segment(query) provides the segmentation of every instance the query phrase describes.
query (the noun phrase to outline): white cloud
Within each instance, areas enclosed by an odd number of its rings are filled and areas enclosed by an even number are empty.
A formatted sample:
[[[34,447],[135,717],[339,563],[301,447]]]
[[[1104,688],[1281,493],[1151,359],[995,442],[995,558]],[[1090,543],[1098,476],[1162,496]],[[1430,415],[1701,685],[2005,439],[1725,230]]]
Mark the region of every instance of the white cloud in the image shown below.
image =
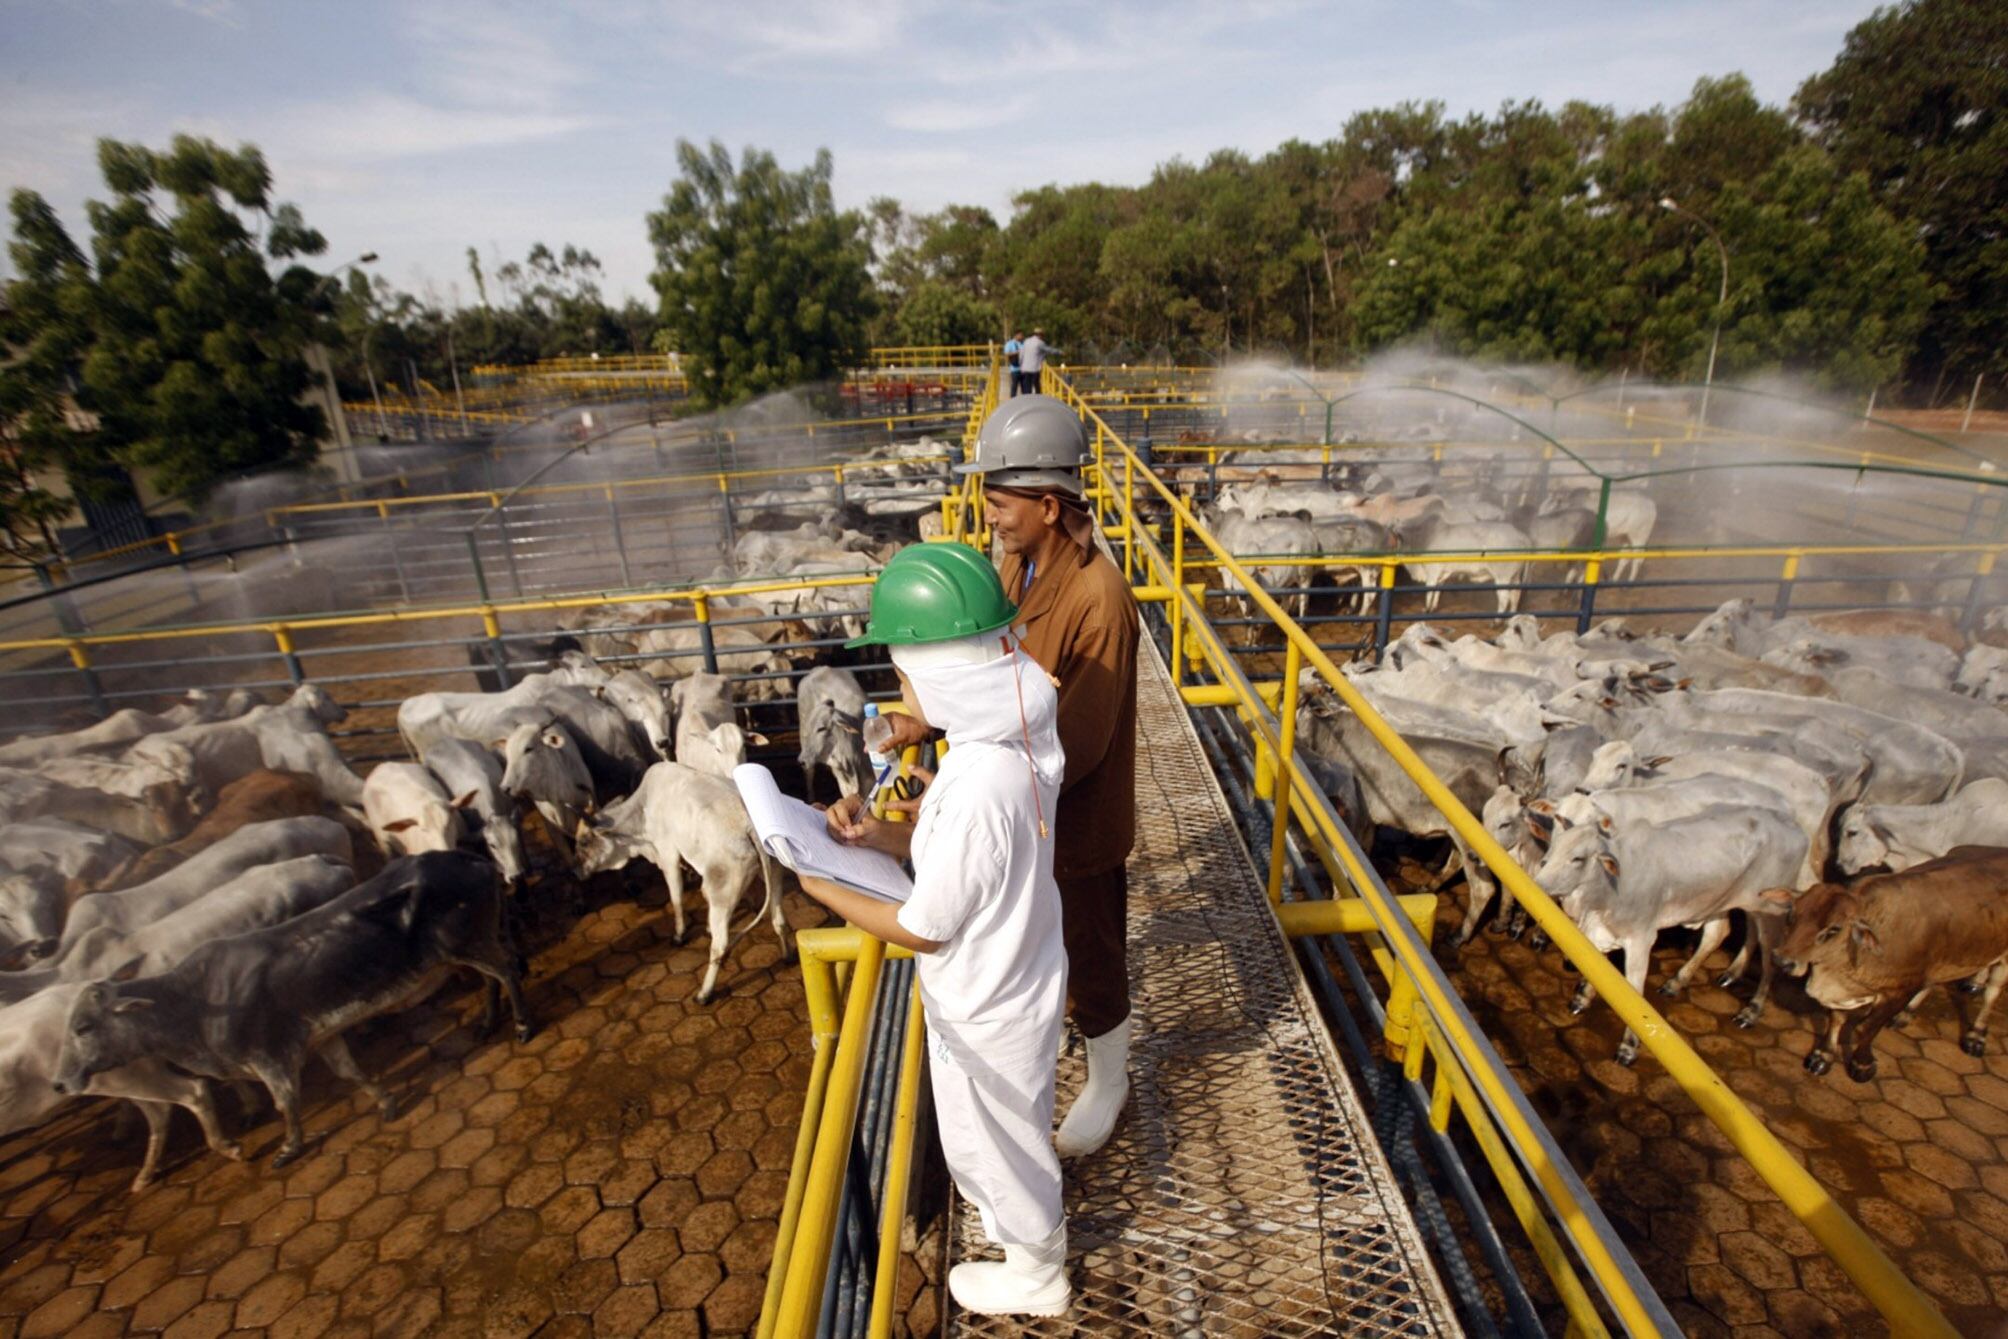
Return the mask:
[[[547,7],[525,15],[502,6],[436,2],[414,8],[407,23],[415,43],[418,69],[432,90],[448,105],[529,107],[547,111],[559,108],[588,81],[588,73],[551,33],[539,29],[538,20],[547,25],[558,11]]]
[[[888,126],[898,129],[932,133],[955,133],[989,129],[1020,121],[1032,107],[1030,95],[1021,94],[1004,100],[964,99],[923,99],[896,104],[886,109],[882,118]]]
[[[171,7],[207,20],[235,25],[240,21],[241,16],[237,0],[169,0]]]
[[[561,112],[444,106],[395,93],[371,92],[346,101],[301,104],[258,121],[255,138],[268,147],[268,157],[281,162],[280,154],[300,155],[309,165],[355,163],[444,154],[551,139],[593,126],[595,117]]]
[[[744,70],[772,64],[839,59],[895,58],[907,46],[917,20],[936,6],[929,0],[775,0],[756,2],[692,6],[676,16],[686,29],[716,39],[734,50],[734,68]]]

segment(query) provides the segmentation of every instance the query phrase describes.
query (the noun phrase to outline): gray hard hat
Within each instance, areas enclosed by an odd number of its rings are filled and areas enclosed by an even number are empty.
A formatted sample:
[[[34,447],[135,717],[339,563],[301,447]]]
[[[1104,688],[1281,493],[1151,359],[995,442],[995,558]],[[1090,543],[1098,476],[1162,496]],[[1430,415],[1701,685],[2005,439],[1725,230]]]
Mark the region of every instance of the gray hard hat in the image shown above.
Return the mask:
[[[1078,416],[1055,398],[1036,394],[1013,397],[987,417],[978,435],[974,461],[954,467],[958,473],[986,475],[992,486],[1062,491],[1079,496],[1083,490],[1080,470],[1087,452],[1086,436]]]

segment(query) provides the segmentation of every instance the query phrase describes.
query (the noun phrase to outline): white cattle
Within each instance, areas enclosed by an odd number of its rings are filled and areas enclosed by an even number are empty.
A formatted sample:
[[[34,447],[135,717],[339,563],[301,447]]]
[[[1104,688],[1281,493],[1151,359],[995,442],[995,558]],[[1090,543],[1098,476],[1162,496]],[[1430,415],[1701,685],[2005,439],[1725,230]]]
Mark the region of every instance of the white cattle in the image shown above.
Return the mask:
[[[1308,587],[1315,576],[1312,568],[1303,565],[1263,564],[1255,560],[1264,557],[1315,557],[1322,549],[1312,524],[1292,516],[1251,517],[1239,511],[1215,509],[1210,527],[1221,546],[1247,569],[1260,585],[1271,590]],[[1252,615],[1253,603],[1239,579],[1223,570],[1222,585],[1240,597],[1245,610]],[[1278,597],[1278,602],[1290,605],[1298,619],[1303,619],[1308,608],[1308,590],[1293,596]]]
[[[2008,707],[2008,649],[1976,643],[1966,652],[1954,684],[1955,690],[1996,707]]]
[[[1626,975],[1635,989],[1644,990],[1652,945],[1660,930],[1680,926],[1701,927],[1710,950],[1727,932],[1727,917],[1739,909],[1752,917],[1752,932],[1767,946],[1776,929],[1773,917],[1759,915],[1765,890],[1790,886],[1805,858],[1806,840],[1785,811],[1764,807],[1717,807],[1658,826],[1605,827],[1592,822],[1559,829],[1535,879],[1566,911],[1600,952],[1624,949]],[[1773,961],[1766,950],[1759,985],[1751,1005],[1760,1012],[1768,993]],[[1639,1040],[1628,1028],[1616,1054],[1621,1064],[1636,1058]],[[1587,1009],[1592,992],[1579,988],[1571,1010]]]
[[[1783,795],[1760,783],[1714,772],[1609,788],[1582,790],[1555,801],[1536,801],[1531,807],[1541,824],[1563,818],[1569,825],[1603,822],[1622,828],[1658,826],[1720,806],[1775,809],[1789,816],[1805,838],[1809,854],[1812,832],[1825,812],[1818,799],[1809,820],[1793,812]],[[1821,876],[1809,859],[1802,861],[1790,886],[1796,889],[1808,887]],[[1684,971],[1667,994],[1676,994],[1692,974]]]
[[[730,683],[722,676],[699,671],[673,685],[670,703],[676,719],[675,758],[686,766],[717,776],[729,776],[734,767],[745,763],[748,744],[764,747],[769,741],[762,733],[744,731],[737,722],[737,711],[730,695]]]
[[[1306,694],[1298,712],[1297,736],[1303,751],[1344,767],[1356,784],[1368,824],[1394,828],[1418,838],[1445,837],[1454,851],[1431,886],[1438,886],[1461,867],[1470,889],[1469,904],[1457,943],[1463,944],[1474,934],[1482,912],[1499,890],[1487,866],[1472,856],[1466,842],[1350,710],[1326,689]],[[1502,780],[1502,755],[1507,743],[1482,722],[1466,733],[1453,726],[1431,730],[1423,723],[1434,711],[1423,707],[1396,725],[1403,712],[1382,710],[1386,703],[1375,698],[1373,705],[1403,736],[1434,773],[1468,809],[1478,811]]]
[[[634,669],[623,669],[608,677],[598,690],[601,696],[620,711],[637,733],[642,744],[654,758],[669,758],[673,751],[673,732],[671,715],[663,688],[650,676]]]
[[[74,1001],[86,986],[81,983],[49,988],[0,1011],[0,1136],[42,1124],[73,1100],[57,1094],[52,1083]],[[195,1115],[211,1150],[231,1160],[243,1160],[240,1148],[223,1135],[207,1084],[199,1077],[176,1072],[158,1061],[146,1059],[93,1075],[81,1095],[131,1100],[137,1104],[148,1124],[148,1142],[140,1170],[131,1186],[138,1193],[152,1184],[168,1132],[168,1113],[173,1106],[182,1106]]]
[[[1580,654],[1552,653],[1507,648],[1474,636],[1466,636],[1450,641],[1425,621],[1410,625],[1389,647],[1389,662],[1400,667],[1412,658],[1439,664],[1454,664],[1476,671],[1524,676],[1528,680],[1542,680],[1551,689],[1567,688],[1580,680],[1577,667],[1581,662]]]
[[[2008,712],[1960,693],[1946,689],[1915,685],[1899,685],[1876,670],[1848,667],[1828,674],[1836,700],[1894,717],[1940,734],[1964,748],[1973,741],[1989,737],[2008,738]]]
[[[1640,549],[1648,544],[1656,524],[1657,508],[1652,499],[1641,491],[1613,487],[1605,510],[1605,534],[1603,546],[1608,549]],[[1545,515],[1583,508],[1583,503],[1573,493],[1555,493],[1544,500],[1540,510]],[[1628,556],[1613,563],[1610,579],[1614,581],[1635,580],[1642,570],[1643,557]]]
[[[1958,746],[1938,733],[1882,713],[1835,701],[1801,699],[1778,693],[1743,688],[1684,695],[1695,710],[1725,721],[1745,717],[1831,725],[1850,735],[1875,764],[1866,797],[1879,802],[1930,802],[1942,799],[1957,789],[1964,777],[1964,759]]]
[[[198,777],[211,793],[218,793],[231,781],[259,767],[300,772],[315,776],[329,800],[354,809],[360,807],[364,781],[351,770],[327,733],[327,727],[345,720],[347,711],[316,684],[301,684],[284,704],[257,707],[239,718],[187,726],[143,738],[126,750],[128,761],[160,761],[166,744],[184,746],[195,758]]]
[[[846,555],[877,555],[878,545],[870,537],[856,531],[823,526],[812,522],[803,524],[791,531],[748,530],[740,534],[733,544],[733,564],[740,575],[769,575],[787,570],[796,563],[814,561],[844,561]]]
[[[382,851],[389,856],[456,849],[465,831],[460,811],[476,799],[473,792],[452,796],[425,766],[413,763],[386,762],[378,765],[366,780],[363,795],[363,814]]]
[[[342,823],[322,817],[299,817],[246,825],[164,874],[131,888],[83,896],[75,900],[52,956],[58,960],[85,935],[101,924],[126,934],[197,899],[248,869],[306,855],[326,855],[348,863],[353,862],[349,833]]]
[[[711,944],[706,973],[697,995],[700,1004],[711,999],[725,952],[740,932],[731,929],[731,914],[758,875],[765,883],[764,911],[782,945],[784,959],[792,956],[781,901],[779,866],[759,848],[734,783],[671,761],[653,765],[636,794],[583,821],[578,830],[578,849],[582,875],[620,868],[637,856],[650,860],[664,874],[678,942],[685,935],[682,864],[688,862],[702,880]]]
[[[127,932],[102,923],[77,938],[56,961],[36,970],[0,973],[0,1001],[13,1002],[54,985],[121,975],[147,976],[166,971],[201,944],[279,923],[318,906],[355,884],[354,870],[345,862],[323,855],[309,855],[248,869],[195,900]]]
[[[1528,535],[1508,522],[1497,520],[1445,521],[1431,514],[1399,531],[1402,549],[1422,554],[1453,553],[1464,555],[1453,559],[1404,562],[1412,577],[1427,589],[1425,612],[1437,610],[1443,586],[1457,579],[1468,579],[1496,587],[1495,594],[1499,614],[1506,615],[1517,611],[1526,564],[1524,559],[1502,556],[1533,547]]]
[[[732,625],[713,625],[710,632],[716,663],[721,671],[736,676],[766,676],[746,680],[742,690],[749,700],[784,700],[792,690],[785,677],[793,668],[786,624],[780,630],[781,642],[771,642],[751,627]],[[678,679],[704,670],[703,634],[698,624],[687,622],[654,626],[636,640],[635,653],[657,657],[644,663],[643,668],[659,679]]]
[[[203,690],[192,690],[184,701],[158,714],[123,707],[90,727],[62,734],[24,737],[0,746],[0,765],[31,766],[53,759],[121,749],[145,735],[176,729],[191,724],[240,716],[257,705],[257,697],[240,688],[221,698]]]
[[[200,784],[193,755],[184,747],[162,742],[147,760],[120,760],[84,755],[55,758],[36,765],[36,774],[67,785],[133,798],[147,798],[167,806],[179,805],[196,814],[207,808],[215,799]]]
[[[1833,787],[1821,773],[1789,757],[1762,753],[1707,750],[1641,758],[1630,741],[1612,741],[1598,749],[1590,769],[1580,783],[1582,791],[1597,793],[1709,778],[1755,784],[1776,797],[1809,838],[1806,877],[1797,887],[1806,887],[1823,877],[1831,847],[1830,829],[1833,816],[1843,806],[1857,800],[1868,776],[1866,766],[1849,782]]]
[[[1960,667],[1959,656],[1937,643],[1914,637],[1879,638],[1839,636],[1828,632],[1794,639],[1768,649],[1759,657],[1763,662],[1802,674],[1830,676],[1842,667],[1856,667],[1874,671],[1879,676],[1904,686],[1943,691],[1950,688]]]
[[[1836,855],[1840,870],[1849,875],[1880,866],[1896,873],[1944,855],[1957,846],[2008,846],[2008,782],[1992,777],[1971,782],[1951,797],[1939,803],[1916,805],[1856,804],[1842,816]]]
[[[459,808],[462,821],[476,828],[506,884],[513,889],[520,884],[527,870],[517,820],[517,807],[504,791],[504,765],[492,750],[467,740],[451,739],[435,741],[426,752],[424,764],[452,796],[472,798]]]
[[[40,819],[0,826],[0,952],[8,952],[23,944],[54,939],[60,932],[71,888],[90,890],[138,854],[139,848],[122,837],[58,819]]]
[[[434,692],[408,698],[398,709],[398,729],[408,748],[421,760],[435,740],[457,738],[485,744],[504,740],[526,725],[540,726],[554,720],[563,724],[591,775],[595,797],[603,803],[630,792],[648,765],[648,757],[621,711],[589,691],[533,675],[508,691],[493,694]]]

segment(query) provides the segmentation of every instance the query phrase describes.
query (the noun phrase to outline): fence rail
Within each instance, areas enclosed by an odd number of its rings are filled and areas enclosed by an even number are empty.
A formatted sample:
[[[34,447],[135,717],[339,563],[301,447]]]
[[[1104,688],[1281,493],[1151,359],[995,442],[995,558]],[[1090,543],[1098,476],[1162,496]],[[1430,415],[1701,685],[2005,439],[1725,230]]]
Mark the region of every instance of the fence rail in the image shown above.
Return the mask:
[[[1496,842],[1342,673],[1311,635],[1208,530],[1187,505],[1064,379],[1056,379],[1056,390],[1081,416],[1093,440],[1099,513],[1122,533],[1125,572],[1151,582],[1137,596],[1169,605],[1170,662],[1220,676],[1225,662],[1202,603],[1187,584],[1188,544],[1195,540],[1211,562],[1233,576],[1287,644],[1277,711],[1228,675],[1222,684],[1257,738],[1258,775],[1278,798],[1267,867],[1272,900],[1281,905],[1292,833],[1317,855],[1338,888],[1340,878],[1365,905],[1396,972],[1387,1004],[1387,1032],[1412,1080],[1432,1061],[1450,1111],[1474,1122],[1493,1121],[1607,1306],[1625,1329],[1643,1333],[1670,1328],[1664,1309],[1586,1194],[1410,921],[1380,883],[1305,768],[1294,739],[1302,670],[1309,670],[1340,698],[1589,983],[1900,1333],[1952,1334],[1943,1317],[1788,1150]],[[1170,518],[1173,534],[1169,553],[1147,532],[1135,504],[1147,497]],[[1595,1317],[1571,1306],[1571,1323],[1587,1327]]]

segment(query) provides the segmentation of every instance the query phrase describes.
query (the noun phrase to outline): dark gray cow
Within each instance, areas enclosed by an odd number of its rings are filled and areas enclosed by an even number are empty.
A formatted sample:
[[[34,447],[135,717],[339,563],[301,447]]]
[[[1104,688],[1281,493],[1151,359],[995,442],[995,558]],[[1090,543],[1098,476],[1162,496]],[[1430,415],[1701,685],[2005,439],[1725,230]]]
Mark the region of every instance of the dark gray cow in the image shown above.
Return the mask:
[[[842,796],[864,794],[873,780],[861,732],[867,697],[854,675],[847,670],[825,666],[810,670],[799,683],[797,693],[800,742],[798,757],[810,794],[814,793],[815,769],[819,766],[829,768]]]
[[[73,1007],[52,1083],[59,1095],[84,1091],[93,1076],[145,1057],[161,1060],[183,1072],[230,1080],[256,1079],[268,1089],[287,1126],[275,1168],[297,1158],[306,1146],[299,1111],[300,1072],[308,1054],[317,1051],[338,1075],[365,1088],[389,1117],[395,1100],[361,1072],[341,1035],[351,1026],[424,997],[450,967],[471,967],[488,981],[488,1013],[492,1021],[497,987],[508,995],[519,1039],[527,1040],[534,1028],[520,986],[516,955],[504,939],[500,882],[489,860],[457,852],[430,852],[393,861],[377,877],[307,914],[280,925],[204,945],[165,974],[129,982],[97,981],[84,989]]]

